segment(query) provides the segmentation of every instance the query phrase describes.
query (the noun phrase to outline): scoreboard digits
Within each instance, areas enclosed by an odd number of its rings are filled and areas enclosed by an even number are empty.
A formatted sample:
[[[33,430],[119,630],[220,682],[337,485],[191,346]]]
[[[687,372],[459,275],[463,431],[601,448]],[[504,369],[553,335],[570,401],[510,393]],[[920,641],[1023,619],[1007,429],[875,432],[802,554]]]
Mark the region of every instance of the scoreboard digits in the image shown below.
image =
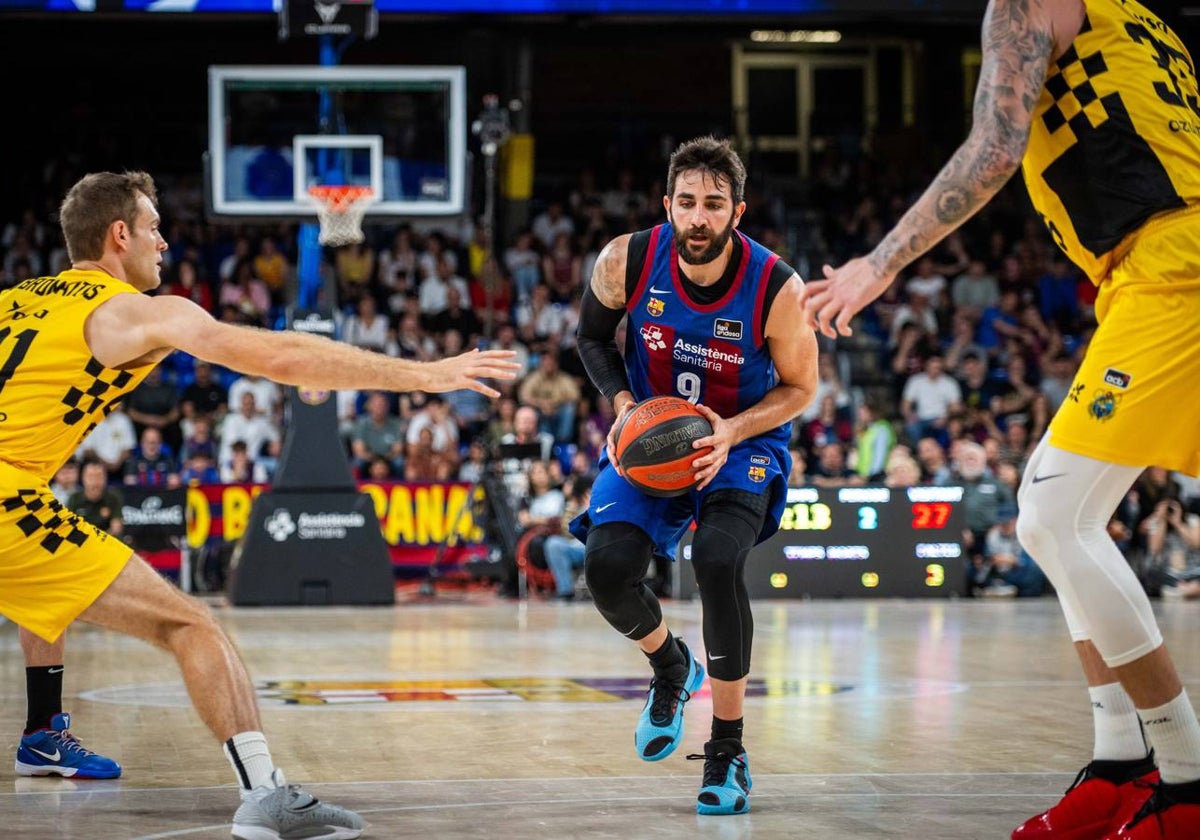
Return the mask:
[[[965,595],[964,555],[961,540],[964,519],[962,487],[919,486],[904,488],[870,486],[838,488],[807,487],[789,489],[778,532],[752,550],[746,564],[746,581],[752,597],[919,597]],[[680,548],[681,563],[675,563],[682,598],[694,596],[694,577],[690,570],[690,533]]]

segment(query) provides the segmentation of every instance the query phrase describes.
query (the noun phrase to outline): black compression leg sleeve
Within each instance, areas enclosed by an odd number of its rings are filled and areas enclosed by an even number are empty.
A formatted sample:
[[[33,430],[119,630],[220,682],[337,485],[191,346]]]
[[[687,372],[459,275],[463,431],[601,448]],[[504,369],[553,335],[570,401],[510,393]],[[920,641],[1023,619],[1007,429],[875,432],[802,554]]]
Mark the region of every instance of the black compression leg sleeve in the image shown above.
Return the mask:
[[[611,522],[594,527],[588,532],[585,557],[585,576],[589,591],[600,613],[618,632],[635,641],[645,637],[661,623],[662,615],[658,600],[643,581],[653,555],[653,544],[650,537],[640,528],[625,522]]]
[[[736,681],[749,674],[753,627],[753,621],[744,575],[746,558],[756,542],[766,516],[769,494],[759,495],[739,490],[719,490],[707,497],[701,509],[692,550],[692,561],[703,606],[703,631],[710,675],[719,680]]]

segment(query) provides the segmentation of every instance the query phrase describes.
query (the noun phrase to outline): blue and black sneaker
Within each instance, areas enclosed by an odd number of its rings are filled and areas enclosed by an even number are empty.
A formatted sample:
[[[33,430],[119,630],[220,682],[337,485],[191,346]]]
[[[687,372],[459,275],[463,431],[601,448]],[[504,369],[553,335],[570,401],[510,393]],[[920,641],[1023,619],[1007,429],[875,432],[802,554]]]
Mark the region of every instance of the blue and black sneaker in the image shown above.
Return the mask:
[[[705,745],[705,753],[701,755],[687,755],[688,760],[705,760],[702,785],[697,800],[697,813],[703,815],[730,815],[747,813],[750,808],[749,795],[752,783],[748,767],[748,757],[739,741],[731,739],[709,741]]]
[[[52,716],[50,728],[38,730],[22,737],[16,754],[15,771],[20,776],[41,776],[56,775],[78,779],[115,779],[121,775],[122,769],[118,762],[85,749],[70,732],[70,714],[61,713]]]
[[[676,640],[685,658],[685,665],[680,665],[678,681],[657,676],[651,680],[646,703],[640,715],[635,735],[635,744],[640,757],[647,761],[656,761],[666,758],[674,751],[682,734],[684,705],[702,685],[705,677],[705,670],[682,641]]]

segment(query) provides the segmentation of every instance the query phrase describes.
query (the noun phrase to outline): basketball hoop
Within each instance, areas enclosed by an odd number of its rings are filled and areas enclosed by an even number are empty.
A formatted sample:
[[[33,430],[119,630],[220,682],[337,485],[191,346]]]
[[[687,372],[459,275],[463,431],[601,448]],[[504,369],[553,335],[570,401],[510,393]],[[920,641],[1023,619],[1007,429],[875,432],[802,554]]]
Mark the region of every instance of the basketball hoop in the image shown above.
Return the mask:
[[[363,241],[362,221],[369,206],[377,201],[377,196],[372,188],[364,186],[334,185],[317,185],[308,188],[308,193],[316,209],[320,223],[319,242],[323,245],[338,247]]]

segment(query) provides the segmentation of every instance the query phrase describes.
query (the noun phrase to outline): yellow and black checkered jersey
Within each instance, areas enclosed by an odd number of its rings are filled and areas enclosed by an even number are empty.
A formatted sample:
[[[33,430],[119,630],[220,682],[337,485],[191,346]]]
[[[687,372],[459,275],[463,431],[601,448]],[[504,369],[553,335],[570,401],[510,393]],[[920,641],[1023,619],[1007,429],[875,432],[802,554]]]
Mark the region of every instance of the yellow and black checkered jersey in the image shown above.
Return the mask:
[[[1029,144],[1023,162],[1023,174],[1033,203],[1060,248],[1097,284],[1106,279],[1114,259],[1125,249],[1117,247],[1150,217],[1200,203],[1200,108],[1195,67],[1182,42],[1162,21],[1134,0],[1085,0],[1086,16],[1080,31],[1067,51],[1052,65],[1034,112]]]
[[[132,286],[105,273],[71,269],[56,276],[28,279],[0,295],[0,460],[48,481],[103,416],[124,396],[143,380],[153,365],[123,370],[107,369],[92,356],[84,337],[85,320],[99,305],[119,294],[139,292]]]

